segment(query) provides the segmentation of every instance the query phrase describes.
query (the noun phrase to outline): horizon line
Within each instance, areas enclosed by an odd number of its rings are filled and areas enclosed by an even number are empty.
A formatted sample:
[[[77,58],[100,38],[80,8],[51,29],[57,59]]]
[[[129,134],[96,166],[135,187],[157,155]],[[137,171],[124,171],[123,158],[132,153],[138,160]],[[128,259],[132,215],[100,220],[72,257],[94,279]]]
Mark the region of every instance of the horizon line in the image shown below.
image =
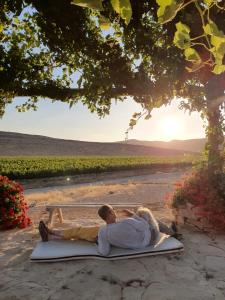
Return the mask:
[[[147,140],[132,138],[126,140],[114,141],[105,141],[87,140],[82,140],[67,138],[51,136],[44,135],[33,133],[28,133],[13,131],[4,131],[0,130],[0,133],[7,133],[18,134],[36,136],[48,138],[64,140],[77,141],[81,142],[106,143],[125,143],[131,141],[150,142],[163,142],[167,143],[175,141],[181,141],[206,139],[206,137],[191,138],[185,139],[181,139],[163,140]]]

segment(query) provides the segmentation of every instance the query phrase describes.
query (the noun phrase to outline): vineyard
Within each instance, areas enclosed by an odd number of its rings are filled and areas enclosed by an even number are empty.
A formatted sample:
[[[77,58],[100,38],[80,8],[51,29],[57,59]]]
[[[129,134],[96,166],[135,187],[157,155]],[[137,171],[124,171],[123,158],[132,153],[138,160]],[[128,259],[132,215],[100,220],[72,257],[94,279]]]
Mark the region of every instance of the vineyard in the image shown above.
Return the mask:
[[[199,156],[193,156],[188,155],[180,157],[114,157],[49,157],[0,157],[0,174],[8,176],[11,179],[27,179],[36,178],[53,177],[67,175],[73,175],[89,173],[96,173],[117,170],[125,170],[147,168],[151,169],[153,168],[160,167],[164,168],[172,166],[182,167],[183,166],[190,166],[199,159]]]

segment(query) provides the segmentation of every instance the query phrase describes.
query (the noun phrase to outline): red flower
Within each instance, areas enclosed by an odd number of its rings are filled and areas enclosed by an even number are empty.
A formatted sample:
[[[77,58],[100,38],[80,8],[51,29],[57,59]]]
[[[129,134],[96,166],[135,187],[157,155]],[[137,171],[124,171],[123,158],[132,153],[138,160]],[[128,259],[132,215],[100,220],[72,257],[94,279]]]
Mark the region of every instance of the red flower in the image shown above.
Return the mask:
[[[174,185],[176,188],[170,197],[167,197],[166,202],[170,207],[178,208],[187,204],[187,203],[191,203],[196,208],[195,212],[196,216],[201,216],[203,220],[208,223],[209,227],[219,230],[225,230],[225,201],[224,203],[225,195],[225,175],[218,180],[216,186],[211,182],[207,172],[208,171],[204,169],[191,174],[189,178],[188,177],[184,178],[184,181]]]
[[[0,175],[0,204],[1,208],[0,209],[0,224],[1,228],[7,229],[17,227],[24,228],[31,224],[31,220],[28,218],[27,214],[28,208],[27,204],[24,199],[23,188],[20,184],[10,180],[5,176]]]
[[[14,212],[13,208],[10,208],[9,210],[9,214],[10,216],[14,216]]]

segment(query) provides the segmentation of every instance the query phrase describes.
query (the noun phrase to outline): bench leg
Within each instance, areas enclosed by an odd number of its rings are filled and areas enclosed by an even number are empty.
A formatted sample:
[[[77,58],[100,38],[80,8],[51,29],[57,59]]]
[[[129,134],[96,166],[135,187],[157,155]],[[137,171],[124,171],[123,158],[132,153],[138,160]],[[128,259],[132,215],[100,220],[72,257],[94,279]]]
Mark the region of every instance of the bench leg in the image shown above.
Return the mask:
[[[58,214],[59,222],[62,223],[63,223],[63,217],[61,208],[58,208],[57,210]]]
[[[50,209],[49,215],[48,226],[51,227],[53,223],[54,213],[54,209],[52,209],[51,211]]]

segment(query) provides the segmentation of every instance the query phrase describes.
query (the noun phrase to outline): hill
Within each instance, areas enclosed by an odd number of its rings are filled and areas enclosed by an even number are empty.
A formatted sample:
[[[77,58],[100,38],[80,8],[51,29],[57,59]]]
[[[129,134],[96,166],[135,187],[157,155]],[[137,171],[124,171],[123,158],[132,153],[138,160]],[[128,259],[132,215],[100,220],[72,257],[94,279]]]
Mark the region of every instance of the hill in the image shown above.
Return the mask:
[[[0,156],[45,156],[49,155],[62,156],[149,156],[147,155],[156,156],[171,156],[182,155],[190,152],[185,150],[167,149],[148,145],[128,144],[120,142],[116,143],[85,142],[84,141],[68,140],[46,137],[47,136],[34,135],[0,131]],[[195,151],[189,151],[193,153]]]
[[[139,140],[131,139],[125,142],[123,141],[118,143],[125,143],[131,145],[138,145],[151,147],[155,147],[163,149],[169,149],[185,151],[196,152],[201,152],[205,149],[204,148],[206,142],[206,138],[200,138],[202,139],[198,139],[178,140],[173,140],[168,142],[162,141],[143,141]]]

